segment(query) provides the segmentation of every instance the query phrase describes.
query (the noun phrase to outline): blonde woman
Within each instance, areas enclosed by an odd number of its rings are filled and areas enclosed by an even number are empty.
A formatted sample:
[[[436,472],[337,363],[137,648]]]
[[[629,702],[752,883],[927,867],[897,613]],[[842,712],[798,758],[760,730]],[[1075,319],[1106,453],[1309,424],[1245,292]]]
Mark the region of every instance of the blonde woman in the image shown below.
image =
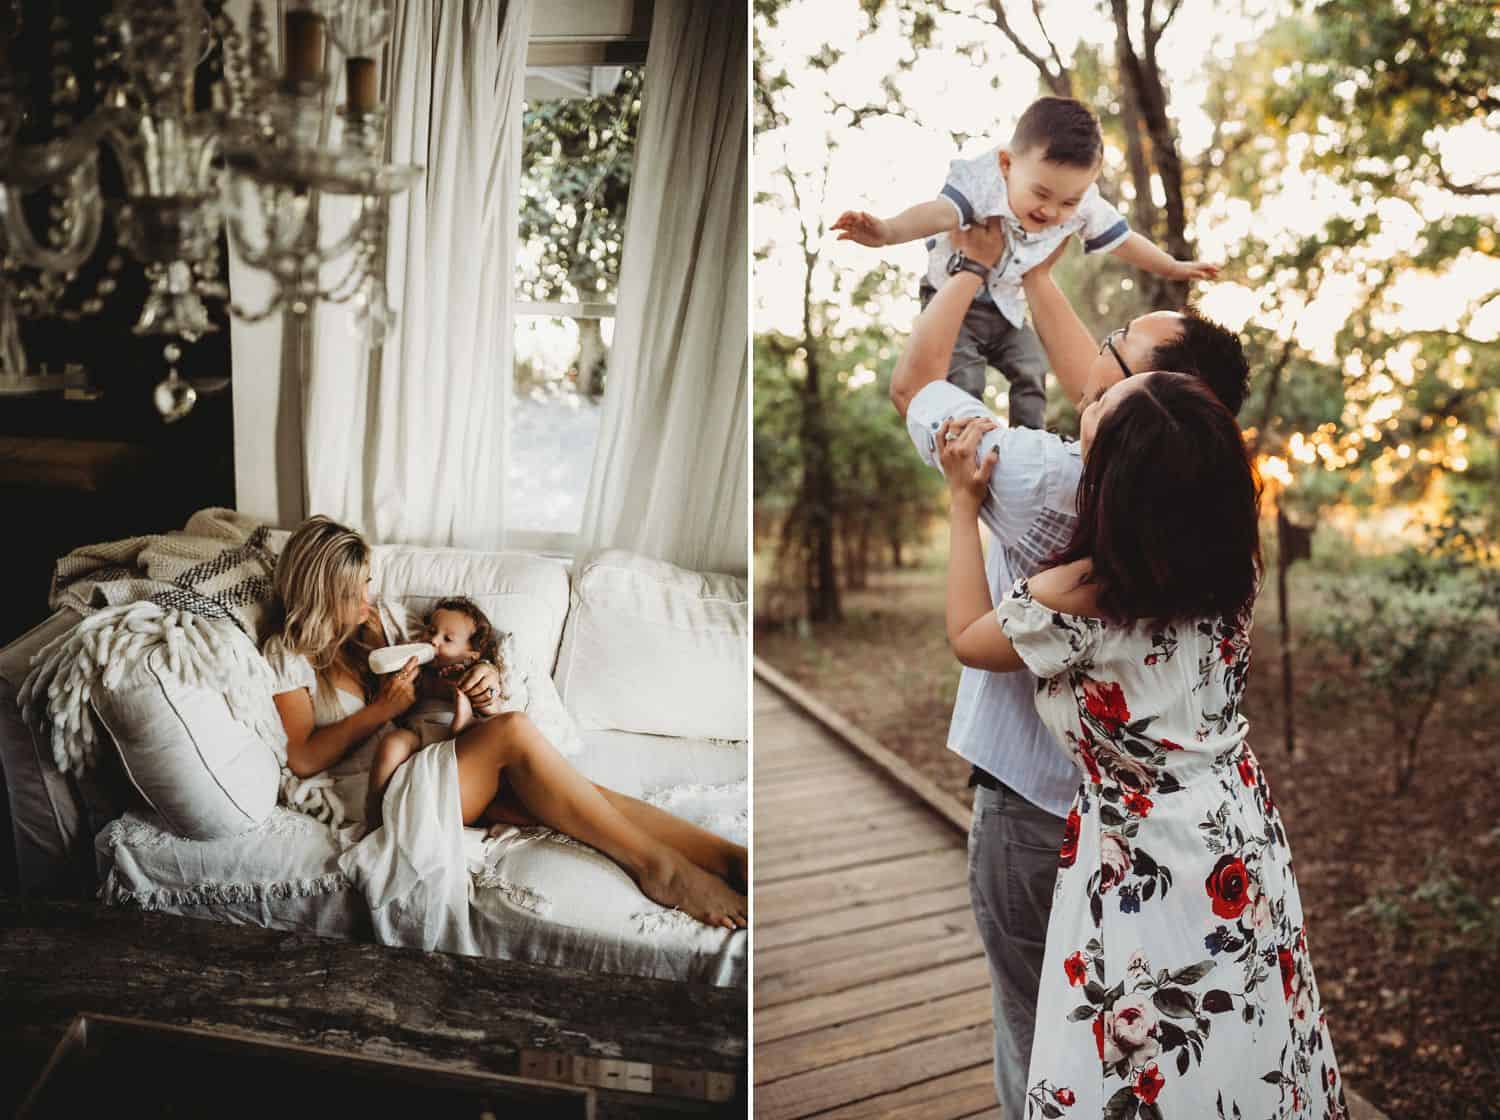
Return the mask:
[[[498,669],[480,661],[458,681],[480,719],[454,738],[463,825],[505,819],[538,821],[595,847],[620,865],[653,901],[682,910],[708,925],[737,929],[747,925],[746,849],[635,799],[592,784],[566,761],[522,711],[492,715],[500,694]],[[418,667],[413,657],[403,669],[377,679],[366,668],[369,651],[405,640],[404,625],[386,606],[369,599],[371,546],[356,532],[317,515],[296,529],[279,558],[274,588],[280,613],[280,631],[267,640],[264,652],[278,678],[276,704],[286,731],[288,766],[298,777],[310,777],[352,761],[376,731],[408,710],[415,702]]]

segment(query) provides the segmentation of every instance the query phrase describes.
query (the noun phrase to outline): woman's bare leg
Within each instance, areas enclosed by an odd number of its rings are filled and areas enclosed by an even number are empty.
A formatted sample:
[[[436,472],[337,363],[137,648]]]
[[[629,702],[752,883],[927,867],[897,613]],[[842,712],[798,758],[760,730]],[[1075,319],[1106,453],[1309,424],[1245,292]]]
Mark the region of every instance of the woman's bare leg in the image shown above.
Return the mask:
[[[463,731],[456,740],[463,821],[467,824],[481,818],[500,788],[503,769],[506,781],[526,807],[539,820],[598,849],[619,864],[656,902],[681,909],[708,924],[741,929],[748,921],[744,896],[630,819],[562,757],[523,713],[507,713]]]
[[[723,878],[743,894],[748,884],[748,856],[745,848],[648,803],[595,783],[595,788],[623,815],[649,835],[675,849],[698,866]],[[502,774],[500,790],[479,816],[479,822],[491,826],[495,834],[510,826],[531,826],[541,823],[506,785]]]
[[[656,839],[674,848],[700,867],[728,881],[743,892],[748,882],[747,852],[744,847],[648,803],[596,784],[597,789],[628,819]]]

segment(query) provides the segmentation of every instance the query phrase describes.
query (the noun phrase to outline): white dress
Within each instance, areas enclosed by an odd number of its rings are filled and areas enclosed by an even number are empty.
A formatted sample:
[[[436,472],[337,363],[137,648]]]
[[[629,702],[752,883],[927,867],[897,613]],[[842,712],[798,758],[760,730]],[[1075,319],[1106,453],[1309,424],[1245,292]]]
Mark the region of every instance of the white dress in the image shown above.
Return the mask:
[[[1037,712],[1080,769],[1082,780],[1067,820],[1041,978],[1025,1118],[1224,1120],[1347,1116],[1337,1066],[1317,990],[1290,849],[1264,775],[1246,741],[1248,724],[1238,711],[1249,662],[1249,619],[1124,627],[1055,611],[1033,601],[1022,579],[995,611],[1023,662],[1038,677]]]
[[[482,952],[470,903],[473,888],[469,863],[478,854],[483,832],[464,829],[454,741],[449,739],[421,750],[393,774],[383,799],[383,826],[367,833],[339,857],[339,867],[366,897],[376,938],[383,944],[476,955]],[[289,652],[273,636],[262,651],[278,678],[278,692],[307,687],[313,699],[315,727],[327,726],[364,708],[364,699],[319,681],[307,657]],[[372,756],[383,734],[395,726],[387,722],[325,773],[346,817],[361,820]],[[411,626],[382,602],[379,612],[387,641],[403,640]]]

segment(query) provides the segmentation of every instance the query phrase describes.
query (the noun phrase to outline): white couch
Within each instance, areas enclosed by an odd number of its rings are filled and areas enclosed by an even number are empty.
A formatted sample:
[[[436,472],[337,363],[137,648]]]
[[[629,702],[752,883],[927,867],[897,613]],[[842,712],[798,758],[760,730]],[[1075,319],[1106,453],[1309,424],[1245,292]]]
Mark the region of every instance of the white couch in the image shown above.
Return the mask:
[[[626,553],[608,552],[576,574],[560,562],[523,554],[377,545],[373,566],[377,593],[421,610],[441,595],[466,594],[478,601],[498,626],[515,634],[519,659],[533,676],[551,676],[582,742],[572,761],[595,782],[647,800],[741,843],[748,842],[748,632],[744,582],[733,577],[695,573]],[[339,870],[338,857],[361,830],[339,830],[281,806],[238,835],[197,841],[174,835],[131,783],[117,751],[84,780],[62,775],[20,718],[15,699],[33,653],[77,621],[76,613],[62,611],[0,652],[0,746],[21,888],[25,893],[76,894],[92,890],[107,902],[233,922],[347,937],[370,937],[370,921],[363,897]],[[730,986],[745,985],[748,934],[711,929],[647,900],[615,864],[582,844],[540,828],[488,841],[480,830],[465,830],[479,938],[486,956]]]

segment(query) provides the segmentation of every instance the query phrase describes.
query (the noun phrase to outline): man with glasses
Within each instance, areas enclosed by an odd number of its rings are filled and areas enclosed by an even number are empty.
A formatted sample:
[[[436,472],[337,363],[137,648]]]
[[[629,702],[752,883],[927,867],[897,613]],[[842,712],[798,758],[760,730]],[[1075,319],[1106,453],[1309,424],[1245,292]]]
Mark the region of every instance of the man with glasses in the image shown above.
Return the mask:
[[[994,1078],[1004,1117],[1025,1116],[1025,1087],[1048,920],[1066,817],[1079,780],[1074,765],[1057,748],[1035,711],[1035,681],[1027,672],[1003,674],[963,668],[947,746],[970,763],[974,800],[969,859],[971,900],[990,968],[996,1033]],[[1245,397],[1248,368],[1238,337],[1194,312],[1152,311],[1094,342],[1050,273],[1062,250],[1026,273],[1024,287],[1034,325],[1062,390],[1080,411],[1123,377],[1154,370],[1194,373],[1235,413]],[[1000,427],[986,434],[978,449],[979,462],[997,445],[999,457],[980,516],[994,538],[986,562],[991,594],[998,603],[1017,578],[1033,575],[1071,537],[1081,462],[1076,443],[1033,429]],[[964,315],[988,267],[965,268],[961,262],[920,314],[892,379],[891,396],[921,457],[938,468],[937,433],[950,418],[995,420],[988,408],[945,380]],[[952,234],[958,254],[979,266],[994,265],[1005,246],[1000,228],[979,225]]]

